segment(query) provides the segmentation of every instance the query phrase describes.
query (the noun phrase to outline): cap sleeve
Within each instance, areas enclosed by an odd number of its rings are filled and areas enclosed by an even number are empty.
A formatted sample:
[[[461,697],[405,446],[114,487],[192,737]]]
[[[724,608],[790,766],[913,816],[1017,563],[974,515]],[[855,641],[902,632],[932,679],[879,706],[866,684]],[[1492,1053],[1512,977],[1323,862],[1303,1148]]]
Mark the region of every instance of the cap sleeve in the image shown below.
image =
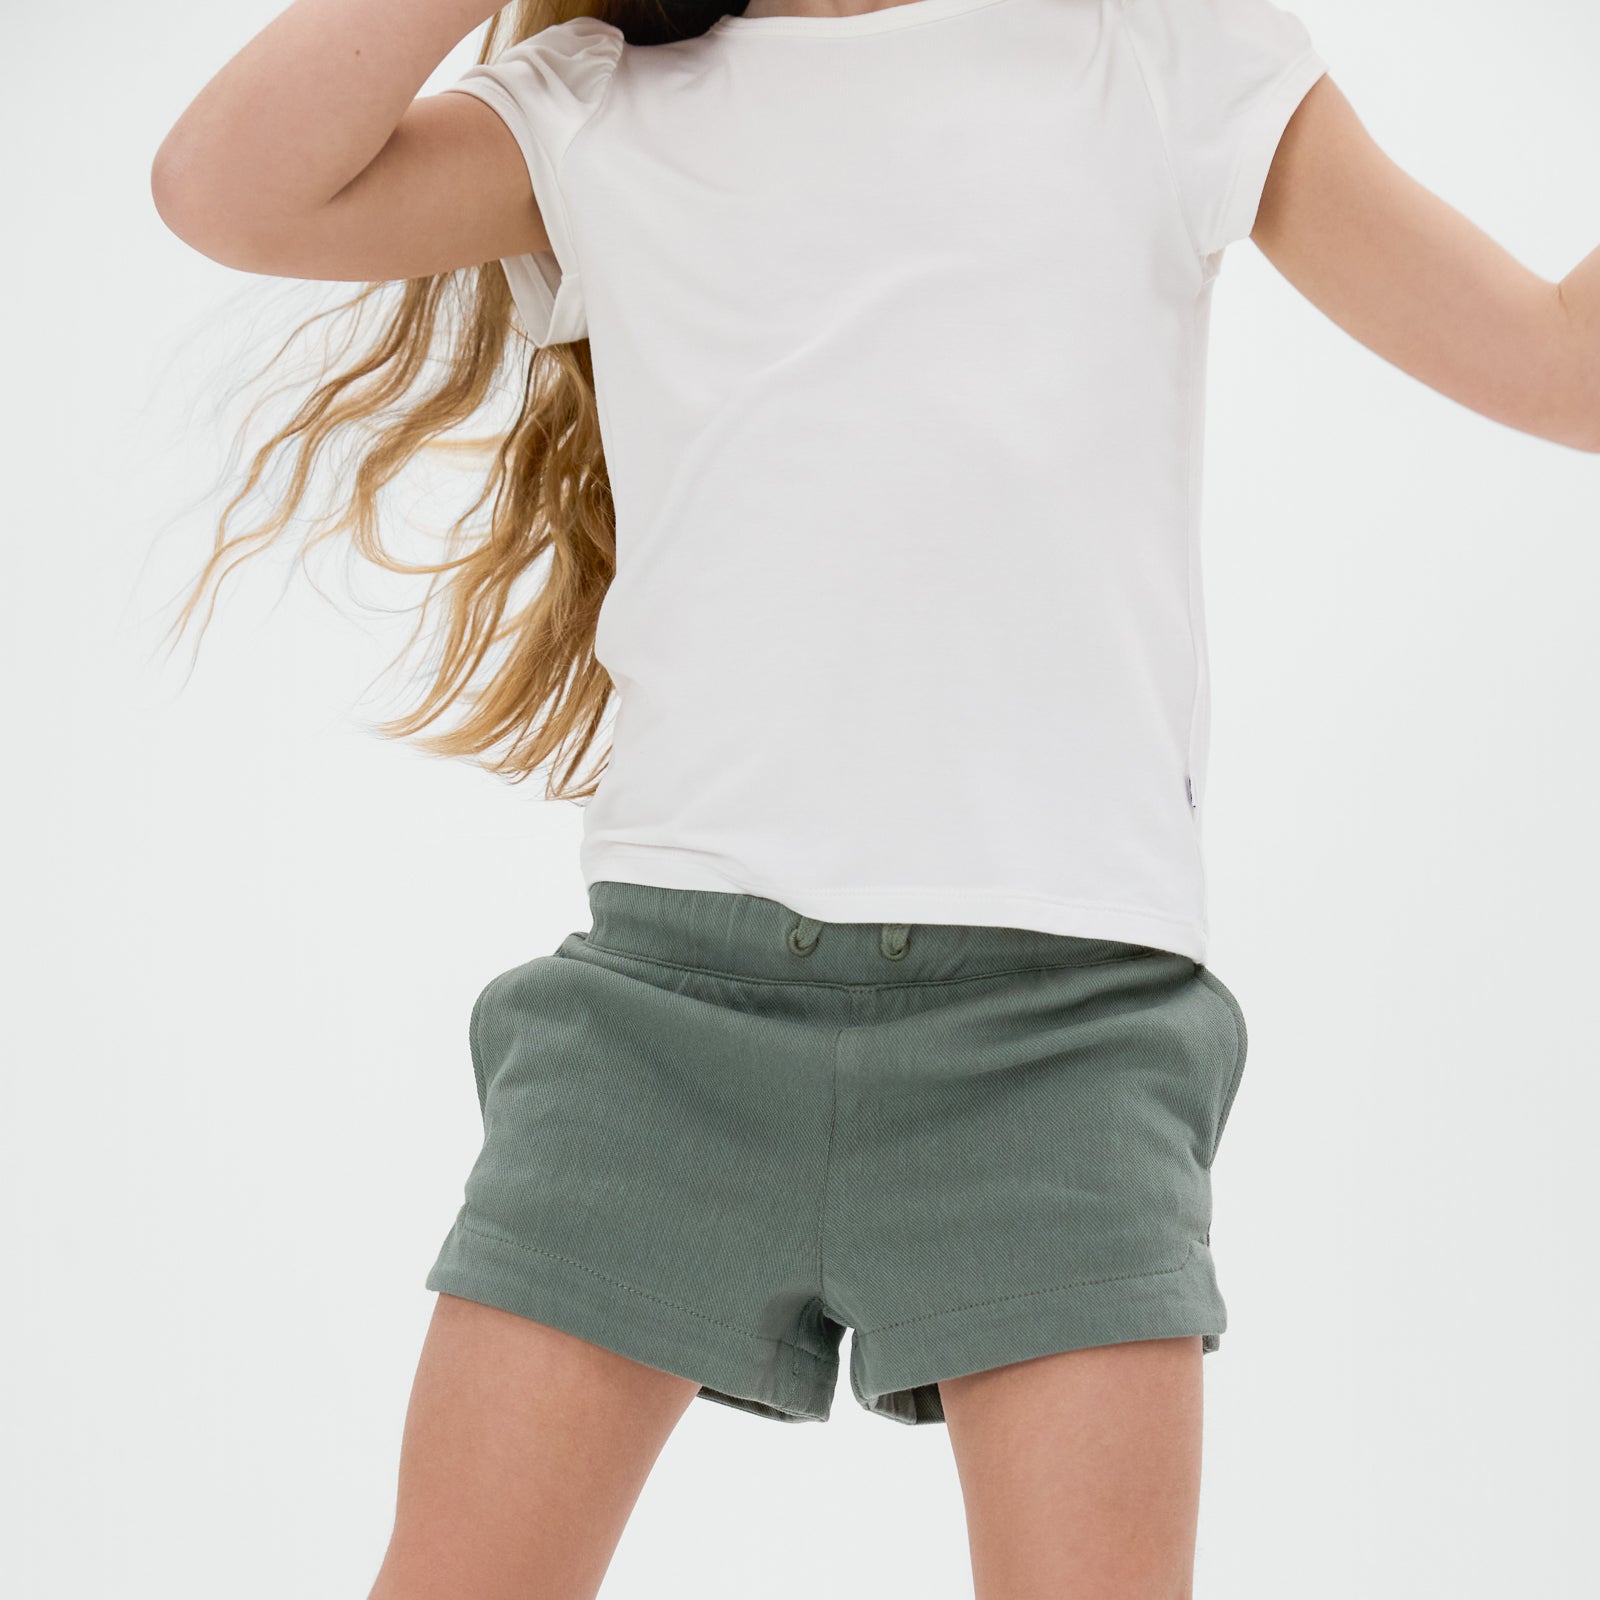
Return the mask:
[[[1328,70],[1299,17],[1267,0],[1123,0],[1124,12],[1163,134],[1191,241],[1203,258],[1251,234],[1275,151],[1289,119],[1312,85]]]
[[[562,158],[573,140],[600,108],[624,46],[624,36],[617,27],[586,14],[549,26],[507,48],[491,62],[471,66],[445,91],[473,93],[499,115],[515,137],[528,169],[533,195],[553,248],[502,259],[515,305],[531,340],[541,347],[585,338],[587,322],[574,239],[560,182]]]

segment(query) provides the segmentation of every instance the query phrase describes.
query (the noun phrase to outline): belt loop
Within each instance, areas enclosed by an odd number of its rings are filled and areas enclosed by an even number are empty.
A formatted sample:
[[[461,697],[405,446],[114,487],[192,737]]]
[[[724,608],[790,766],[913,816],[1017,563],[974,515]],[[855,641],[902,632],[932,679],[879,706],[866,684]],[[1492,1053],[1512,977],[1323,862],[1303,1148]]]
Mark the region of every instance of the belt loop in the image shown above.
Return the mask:
[[[910,925],[883,924],[881,928],[880,941],[880,949],[885,959],[898,960],[907,955]]]
[[[804,916],[800,916],[790,929],[787,938],[788,948],[798,956],[808,956],[814,951],[820,939],[821,930],[823,925],[821,921]]]

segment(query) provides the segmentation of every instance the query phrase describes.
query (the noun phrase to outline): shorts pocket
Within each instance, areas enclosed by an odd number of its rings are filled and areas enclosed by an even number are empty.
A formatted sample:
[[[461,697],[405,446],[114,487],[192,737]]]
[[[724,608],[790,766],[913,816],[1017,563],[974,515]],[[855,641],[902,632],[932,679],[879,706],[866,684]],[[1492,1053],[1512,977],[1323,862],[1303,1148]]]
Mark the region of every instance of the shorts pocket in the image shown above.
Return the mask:
[[[473,1003],[468,1025],[468,1043],[479,1105],[481,1114],[486,1110],[487,1096],[487,1081],[482,1047],[480,1037],[480,1022],[486,996],[498,980],[499,974],[481,989]]]
[[[554,953],[538,955],[496,974],[483,985],[473,1003],[468,1024],[469,1048],[479,1106],[486,1124],[498,1082],[507,1078],[525,1080],[530,1072],[541,1072],[560,1061],[560,1048],[551,1041],[584,1033],[589,1005],[581,980],[582,964],[565,960],[576,936],[569,936]]]
[[[496,974],[485,983],[473,1002],[468,1024],[469,1048],[480,1112],[486,1113],[491,1080],[494,1074],[489,1065],[489,1051],[484,1037],[491,1010],[503,1019],[509,991],[520,980],[535,972],[541,972],[551,963],[552,957],[538,956]]]
[[[1230,989],[1208,967],[1200,966],[1196,970],[1197,979],[1226,1007],[1232,1024],[1235,1043],[1235,1052],[1218,1110],[1214,1129],[1204,1163],[1209,1168],[1214,1161],[1240,1085],[1248,1053],[1248,1034],[1242,1008]]]

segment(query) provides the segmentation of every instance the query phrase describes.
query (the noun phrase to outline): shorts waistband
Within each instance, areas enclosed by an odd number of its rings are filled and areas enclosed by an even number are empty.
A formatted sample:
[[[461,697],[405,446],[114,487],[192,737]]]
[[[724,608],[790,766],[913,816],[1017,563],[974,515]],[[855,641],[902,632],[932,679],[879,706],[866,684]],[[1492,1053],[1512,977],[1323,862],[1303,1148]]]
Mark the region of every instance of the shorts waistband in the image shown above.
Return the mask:
[[[838,984],[880,984],[947,981],[1027,968],[1085,966],[1166,952],[1138,944],[1013,927],[927,923],[836,922],[810,918],[774,899],[739,892],[665,887],[618,880],[597,880],[587,886],[592,922],[588,940],[597,947],[687,967],[765,979]]]

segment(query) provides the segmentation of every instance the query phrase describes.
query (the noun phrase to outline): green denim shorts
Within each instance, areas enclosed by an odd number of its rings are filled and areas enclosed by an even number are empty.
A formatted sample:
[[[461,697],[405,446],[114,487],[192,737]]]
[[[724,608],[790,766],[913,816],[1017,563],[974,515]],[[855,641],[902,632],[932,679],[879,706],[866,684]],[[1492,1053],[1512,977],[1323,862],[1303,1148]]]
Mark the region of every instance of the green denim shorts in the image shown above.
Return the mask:
[[[828,1418],[847,1327],[853,1396],[866,1410],[910,1425],[945,1420],[937,1381],[1057,1351],[1132,1340],[1197,1334],[1214,1351],[1226,1322],[1210,1250],[1211,1168],[1246,1058],[1245,1024],[1236,998],[1203,964],[1157,947],[1004,927],[816,921],[757,895],[599,880],[588,886],[592,928],[491,979],[475,1000],[468,1033],[485,1138],[426,1286],[535,1319],[701,1385],[700,1396],[776,1421]]]

